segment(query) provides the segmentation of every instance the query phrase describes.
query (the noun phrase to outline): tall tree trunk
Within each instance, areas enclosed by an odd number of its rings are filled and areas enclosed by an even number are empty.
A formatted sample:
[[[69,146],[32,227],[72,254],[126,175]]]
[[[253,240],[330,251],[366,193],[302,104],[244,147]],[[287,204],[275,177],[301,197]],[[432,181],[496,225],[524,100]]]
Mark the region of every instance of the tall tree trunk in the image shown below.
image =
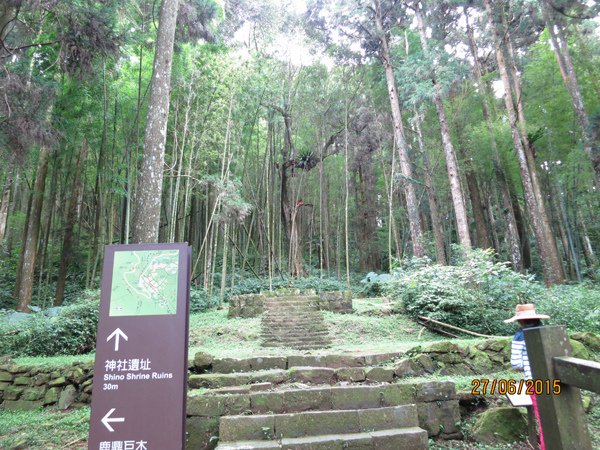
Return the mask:
[[[23,243],[22,252],[22,264],[18,278],[18,290],[17,294],[18,302],[17,310],[24,312],[30,312],[29,306],[31,303],[36,262],[37,247],[43,203],[45,187],[45,183],[50,150],[47,146],[43,145],[40,149],[36,177],[32,194],[32,201],[28,220],[26,237]]]
[[[590,121],[585,108],[579,85],[569,49],[567,40],[564,34],[562,23],[547,0],[541,0],[543,17],[549,32],[550,38],[565,86],[571,98],[572,106],[582,134],[584,150],[591,160],[596,176],[598,182],[600,182],[600,148],[594,146],[590,125]]]
[[[6,240],[6,252],[9,256],[12,255],[12,252],[14,240],[14,232],[9,225],[9,220],[8,218],[19,210],[22,202],[21,199],[23,196],[21,185],[19,172],[17,171],[13,181],[12,196],[12,203],[9,207],[9,210],[7,215],[6,224],[5,234],[4,236]]]
[[[5,235],[8,219],[9,204],[10,200],[10,195],[13,179],[13,166],[9,167],[9,168],[0,200],[0,247],[1,249]]]
[[[587,267],[587,274],[590,278],[595,279],[595,272],[597,264],[596,256],[592,246],[586,226],[582,216],[581,211],[577,211],[577,223],[580,230],[579,235],[581,240]]]
[[[548,264],[552,266],[552,271],[555,275],[555,283],[561,283],[565,281],[565,276],[561,258],[559,254],[553,229],[551,225],[550,216],[547,210],[545,197],[543,194],[541,185],[538,174],[538,166],[535,159],[535,154],[533,144],[530,140],[527,130],[521,86],[520,73],[517,67],[510,33],[506,25],[505,41],[508,61],[507,65],[509,74],[508,80],[512,80],[512,85],[516,107],[519,129],[529,170],[533,191],[537,204],[541,229],[545,236],[544,247],[549,259]],[[503,20],[507,20],[505,16],[502,16]]]
[[[164,158],[170,98],[171,72],[175,31],[178,8],[178,0],[163,0],[156,44],[156,49],[148,105],[148,112],[141,169],[136,196],[136,205],[134,213],[133,234],[133,242],[137,243],[146,242],[157,242],[159,229]]]
[[[320,146],[321,156],[320,154],[319,169],[319,214],[320,236],[320,259],[321,277],[323,274],[323,270],[329,272],[330,263],[329,260],[329,220],[328,199],[327,184],[324,180],[324,175],[323,146]]]
[[[442,100],[442,95],[441,88],[436,78],[436,69],[435,64],[432,68],[432,81],[434,85],[434,94],[433,98],[440,125],[443,146],[451,191],[452,201],[454,206],[457,229],[460,244],[466,248],[471,248],[471,240],[469,232],[469,221],[467,215],[466,204],[460,182],[460,176],[456,154],[450,137],[450,133]],[[416,15],[420,39],[423,50],[428,53],[428,46],[426,32],[426,27],[422,9],[416,8]]]
[[[505,90],[504,99],[510,125],[513,142],[517,156],[529,217],[536,239],[540,253],[544,274],[544,278],[547,285],[551,285],[564,282],[564,275],[561,262],[558,256],[554,236],[549,233],[545,226],[544,220],[548,221],[547,217],[541,217],[546,211],[539,205],[535,190],[535,185],[530,168],[530,162],[518,127],[519,123],[512,97],[512,88],[502,46],[502,37],[495,22],[492,8],[491,0],[484,0],[495,42],[495,51],[501,78]]]
[[[228,240],[229,238],[229,231],[228,224],[227,221],[224,225],[223,241],[222,264],[221,282],[220,289],[219,306],[222,306],[224,302],[224,298],[227,278],[227,255],[229,244]]]
[[[87,140],[84,140],[77,161],[75,168],[75,178],[73,182],[71,197],[69,204],[64,231],[61,259],[54,302],[54,306],[59,306],[63,304],[66,279],[69,266],[73,258],[73,249],[74,227],[77,221],[78,199],[83,186],[82,173],[89,147]]]
[[[58,152],[54,152],[52,159],[52,167],[50,193],[49,194],[44,222],[41,229],[41,237],[42,241],[38,246],[39,273],[38,282],[38,302],[42,305],[42,284],[48,286],[50,278],[54,272],[52,266],[48,267],[45,284],[44,281],[44,271],[49,252],[48,249],[51,238],[51,231],[56,209],[60,207],[60,203],[57,199],[59,173],[61,168],[59,164]]]
[[[4,2],[4,5],[0,5],[0,42],[3,42],[8,34],[12,29],[17,22],[18,11],[18,7],[21,2],[16,2]],[[6,48],[4,46],[3,50]]]
[[[521,254],[524,268],[529,269],[532,267],[531,254],[531,249],[527,229],[527,223],[516,195],[512,190],[509,193],[510,195],[515,218],[518,235],[520,243],[520,247],[519,251]]]
[[[437,198],[435,191],[429,158],[424,144],[421,127],[423,116],[415,109],[415,125],[419,148],[423,162],[423,170],[428,198],[432,225],[432,231],[434,236],[436,252],[436,259],[439,265],[447,265],[447,260],[443,235],[443,225],[440,217]]]
[[[380,1],[375,0],[376,14],[376,26],[379,38],[379,44],[380,58],[384,67],[391,109],[394,132],[394,137],[397,145],[400,167],[402,175],[402,185],[405,196],[411,237],[414,255],[418,257],[424,256],[424,252],[422,240],[422,232],[419,214],[419,208],[413,183],[412,169],[408,153],[408,147],[405,136],[399,102],[391,59],[388,37],[384,31],[383,22],[383,13]]]
[[[475,241],[477,247],[484,249],[490,248],[492,246],[489,235],[485,210],[481,197],[479,185],[476,174],[471,166],[468,162],[465,175],[475,224],[475,231],[476,237]]]
[[[86,273],[86,288],[90,288],[93,282],[92,272],[95,272],[95,263],[99,249],[100,234],[102,233],[102,214],[104,206],[104,199],[105,193],[103,189],[104,185],[103,181],[104,173],[105,155],[108,144],[108,120],[107,116],[108,110],[108,102],[105,63],[103,65],[103,128],[101,144],[99,149],[97,167],[94,191],[95,208],[94,209],[94,227],[93,236],[88,257]]]
[[[492,155],[492,162],[495,176],[501,196],[505,220],[507,225],[506,236],[511,263],[514,270],[519,271],[523,271],[523,264],[521,252],[521,244],[509,189],[504,172],[501,165],[494,131],[491,124],[492,112],[492,108],[488,99],[489,91],[487,84],[483,81],[481,66],[479,62],[477,47],[472,28],[469,23],[469,16],[466,7],[464,13],[466,23],[469,46],[474,63],[474,73],[476,82],[482,97],[482,111],[488,133],[490,135]]]

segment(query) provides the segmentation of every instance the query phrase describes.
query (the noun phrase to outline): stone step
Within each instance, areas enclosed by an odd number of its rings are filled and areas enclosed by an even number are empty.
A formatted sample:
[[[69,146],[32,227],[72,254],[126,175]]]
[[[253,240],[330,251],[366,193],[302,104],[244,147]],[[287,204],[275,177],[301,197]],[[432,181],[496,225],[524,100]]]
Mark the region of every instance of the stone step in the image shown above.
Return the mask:
[[[292,342],[294,341],[287,342],[273,341],[264,341],[265,347],[274,348],[289,348],[299,350],[317,350],[326,348],[331,347],[331,343],[320,341]]]
[[[302,312],[296,312],[284,313],[280,312],[267,314],[263,315],[262,319],[265,321],[281,322],[282,321],[305,321],[314,320],[325,321],[322,315],[316,312],[310,311],[304,311]]]
[[[317,331],[313,330],[309,330],[291,329],[288,333],[280,332],[275,331],[277,330],[272,330],[268,332],[264,332],[260,334],[260,338],[264,339],[285,337],[290,338],[295,338],[312,337],[314,338],[329,337],[330,335],[328,330],[323,330]]]
[[[304,313],[302,314],[276,315],[270,316],[263,316],[262,323],[312,323],[310,322],[326,323],[323,317],[315,314],[309,313]]]
[[[258,383],[265,383],[280,384],[290,379],[290,375],[289,370],[277,369],[272,370],[256,371],[252,372],[232,373],[223,374],[219,373],[195,375],[188,376],[188,386],[193,389],[198,388],[219,388],[240,386]]]
[[[265,347],[273,347],[288,348],[314,350],[331,346],[332,345],[330,341],[319,340],[319,341],[308,340],[302,341],[289,341],[271,340],[263,341]]]
[[[284,312],[278,311],[280,312],[274,313],[266,314],[261,317],[264,322],[285,322],[296,321],[300,322],[315,321],[320,321],[324,322],[323,316],[317,313],[310,311],[302,311]]]
[[[370,432],[313,436],[297,438],[286,438],[276,441],[253,441],[223,442],[218,444],[216,450],[335,450],[354,449],[401,450],[424,450],[428,448],[428,438],[426,430],[416,427],[392,429]]]
[[[262,331],[268,331],[273,329],[277,330],[302,331],[328,331],[328,327],[324,324],[318,323],[308,323],[303,325],[299,325],[292,322],[288,324],[272,325],[268,325],[263,324]]]
[[[385,363],[401,358],[403,354],[399,352],[383,353],[360,355],[337,354],[313,355],[266,356],[259,356],[247,358],[218,358],[213,360],[211,364],[212,373],[223,373],[248,372],[260,370],[281,369],[285,369],[298,366],[305,367],[321,367],[340,368],[363,367],[373,366]],[[197,355],[204,355],[200,353]]]
[[[266,306],[264,311],[268,314],[281,313],[291,313],[298,312],[296,313],[311,312],[317,314],[322,314],[322,312],[315,306],[310,305],[288,305]]]
[[[264,303],[270,305],[293,304],[310,304],[322,302],[321,297],[309,296],[304,297],[278,298],[266,298]]]
[[[268,327],[284,327],[295,326],[302,327],[321,326],[326,327],[326,322],[320,318],[313,319],[294,319],[268,320],[266,319],[261,322],[263,328]]]
[[[309,318],[305,319],[281,319],[276,320],[264,319],[261,324],[263,328],[268,327],[276,327],[297,326],[302,327],[315,325],[326,326],[326,322],[320,318]]]
[[[268,313],[280,312],[297,311],[309,311],[318,313],[322,313],[322,311],[318,309],[318,305],[304,304],[292,304],[270,305],[265,305],[264,311]]]
[[[418,427],[418,416],[416,404],[402,406],[352,410],[309,411],[298,414],[241,415],[221,417],[218,435],[222,441],[235,441],[258,440],[268,437],[272,439],[293,438],[322,435],[356,433],[408,427]]]
[[[305,344],[307,343],[299,344],[295,344],[291,343],[291,344],[286,343],[284,344],[280,342],[267,342],[260,345],[266,348],[292,348],[298,350],[307,350],[305,351],[324,349],[331,347],[330,343],[325,344],[318,342],[320,343]]]
[[[272,391],[249,392],[237,394],[217,394],[203,390],[188,390],[186,429],[189,434],[188,448],[208,448],[211,437],[219,435],[219,422],[222,417],[234,415],[256,415],[301,413],[307,411],[322,411],[371,409],[416,404],[418,413],[419,426],[428,432],[429,437],[441,437],[447,439],[460,439],[460,430],[456,427],[460,420],[459,405],[455,390],[454,383],[445,381],[427,381],[405,380],[398,383],[375,385],[325,386],[302,388],[289,386]],[[307,448],[340,449],[344,447],[312,447]],[[375,449],[379,447],[367,445],[359,448],[368,449]],[[409,447],[400,446],[390,447],[397,450]],[[294,447],[276,447],[280,448],[296,448]]]
[[[282,303],[278,304],[268,303],[265,304],[265,311],[269,312],[270,311],[278,311],[298,309],[304,310],[308,310],[323,313],[319,310],[319,306],[315,303],[311,303],[305,302],[303,303]]]
[[[272,386],[290,382],[298,382],[314,384],[333,384],[341,382],[354,383],[391,383],[406,375],[396,368],[372,367],[344,367],[340,368],[295,366],[287,370],[281,369],[232,373],[213,373],[197,375],[190,375],[188,379],[188,385],[191,389],[198,388],[216,389],[221,388],[235,388],[247,390],[254,385],[260,383],[266,383]]]
[[[187,414],[191,416],[204,416],[204,417],[240,414],[244,413],[257,414],[273,413],[278,414],[312,411],[380,408],[425,402],[438,406],[451,400],[458,406],[454,383],[446,381],[402,381],[404,382],[378,385],[323,386],[300,389],[291,388],[268,392],[252,392],[248,394],[235,394],[225,395],[193,390],[188,391]]]
[[[296,333],[287,335],[283,333],[279,334],[275,334],[271,337],[267,338],[266,340],[274,339],[280,341],[313,341],[330,340],[329,334],[325,333]]]

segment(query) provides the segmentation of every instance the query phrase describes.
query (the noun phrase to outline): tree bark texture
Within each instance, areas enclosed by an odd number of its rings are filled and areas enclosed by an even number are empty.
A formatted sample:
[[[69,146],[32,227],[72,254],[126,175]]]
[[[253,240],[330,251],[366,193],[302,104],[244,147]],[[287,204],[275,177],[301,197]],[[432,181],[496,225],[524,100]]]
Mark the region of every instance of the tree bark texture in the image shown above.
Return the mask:
[[[557,17],[556,13],[548,2],[548,0],[541,0],[543,17],[547,27],[552,45],[560,70],[565,86],[571,98],[573,108],[578,123],[581,129],[584,150],[591,160],[596,176],[597,181],[600,182],[600,149],[594,145],[590,125],[590,121],[584,105],[583,99],[574,67],[567,41],[562,28],[561,19]]]
[[[33,289],[36,260],[37,247],[43,203],[45,187],[46,174],[47,172],[50,149],[45,145],[40,148],[36,177],[32,194],[32,201],[29,215],[26,236],[23,243],[22,254],[22,264],[18,276],[18,289],[17,293],[18,301],[17,310],[24,312],[30,312],[29,306],[31,302]]]
[[[432,79],[434,91],[433,98],[440,126],[442,141],[450,185],[452,200],[455,212],[455,217],[460,244],[466,248],[471,248],[471,240],[469,232],[469,223],[467,215],[466,205],[460,181],[460,175],[455,151],[450,137],[450,133],[443,104],[441,88],[436,79],[436,66],[432,67]],[[416,8],[416,14],[421,44],[424,51],[428,53],[428,46],[426,32],[426,27],[422,9]]]
[[[133,226],[133,243],[139,243],[146,242],[150,243],[158,241],[158,236],[160,220],[164,158],[170,98],[171,74],[175,28],[178,8],[178,0],[163,0],[160,17],[148,106],[148,112],[144,140],[144,146],[141,169],[136,196]]]
[[[432,232],[434,236],[436,252],[436,261],[441,265],[447,265],[447,260],[443,232],[443,225],[440,216],[437,197],[434,187],[430,161],[424,144],[421,126],[423,118],[415,109],[415,125],[418,142],[423,164],[423,171],[428,199],[430,211],[432,227]]]
[[[422,232],[419,214],[419,207],[414,187],[412,170],[408,153],[408,146],[406,141],[396,86],[391,59],[388,38],[384,31],[382,11],[380,1],[375,0],[376,14],[375,13],[377,31],[379,36],[380,52],[380,57],[384,67],[391,109],[394,132],[394,137],[397,145],[400,167],[402,178],[402,185],[404,192],[406,201],[410,232],[413,248],[413,252],[415,256],[420,257],[424,256],[424,252],[422,240]]]
[[[468,21],[468,13],[465,11],[465,15],[467,26],[467,34],[469,42],[469,46],[474,62],[474,73],[476,82],[482,96],[482,112],[491,141],[492,161],[495,176],[501,196],[504,214],[504,218],[506,222],[506,238],[509,250],[509,255],[513,269],[517,271],[523,271],[523,259],[521,253],[521,244],[519,236],[508,184],[501,164],[495,136],[491,123],[491,107],[488,100],[488,96],[489,90],[482,77],[482,70],[479,61],[477,48],[473,30]]]
[[[57,285],[54,302],[54,306],[59,306],[63,304],[65,286],[68,269],[70,264],[73,259],[73,248],[74,228],[77,221],[77,207],[79,195],[83,188],[82,173],[89,147],[88,142],[84,140],[75,168],[75,178],[73,182],[70,199],[64,231],[60,267],[57,281]]]
[[[503,38],[496,24],[490,0],[484,0],[490,26],[494,36],[496,57],[502,82],[505,90],[504,98],[516,154],[522,181],[525,200],[527,206],[529,218],[533,229],[540,254],[546,284],[551,285],[564,282],[564,274],[557,250],[554,236],[548,234],[543,222],[542,213],[546,211],[540,208],[534,187],[534,182],[532,178],[530,163],[519,129],[519,121],[512,96],[513,88],[510,81],[507,65],[502,47]]]
[[[0,200],[0,247],[2,247],[2,242],[4,239],[7,225],[9,208],[10,194],[13,178],[13,170],[11,166],[8,173],[5,181],[4,186]]]

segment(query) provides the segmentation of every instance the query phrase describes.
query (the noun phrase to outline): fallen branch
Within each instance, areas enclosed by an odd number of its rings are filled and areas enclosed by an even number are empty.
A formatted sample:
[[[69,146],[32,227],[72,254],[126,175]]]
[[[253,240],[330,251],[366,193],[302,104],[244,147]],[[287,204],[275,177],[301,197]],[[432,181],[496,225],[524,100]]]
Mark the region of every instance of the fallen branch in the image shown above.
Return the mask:
[[[491,338],[500,337],[498,336],[494,336],[486,335],[474,332],[467,330],[451,325],[423,316],[418,316],[418,320],[419,319],[425,323],[423,324],[433,323],[455,330],[468,334],[473,335],[478,337]]]
[[[429,330],[443,335],[446,336],[454,338],[459,338],[459,336],[449,332],[436,327],[432,327],[430,323],[425,321],[418,321],[418,324],[428,328]]]
[[[18,334],[21,330],[13,330],[6,333],[0,334],[0,337],[9,336]]]

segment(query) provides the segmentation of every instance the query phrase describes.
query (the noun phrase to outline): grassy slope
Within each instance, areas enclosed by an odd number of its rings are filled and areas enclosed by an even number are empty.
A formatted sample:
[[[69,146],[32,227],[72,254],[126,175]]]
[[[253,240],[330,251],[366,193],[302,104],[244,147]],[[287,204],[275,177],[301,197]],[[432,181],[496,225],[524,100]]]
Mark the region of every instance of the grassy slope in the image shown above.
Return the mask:
[[[422,328],[402,315],[382,315],[378,312],[388,307],[379,298],[354,301],[355,314],[347,314],[325,313],[325,318],[333,338],[333,344],[331,348],[318,351],[311,351],[311,353],[379,353],[405,351],[417,345],[445,339]],[[259,318],[247,319],[227,319],[227,310],[223,309],[200,314],[192,315],[190,321],[190,353],[191,357],[198,350],[222,357],[246,357],[258,355],[289,355],[303,352],[292,349],[261,348],[259,337],[261,331]]]

